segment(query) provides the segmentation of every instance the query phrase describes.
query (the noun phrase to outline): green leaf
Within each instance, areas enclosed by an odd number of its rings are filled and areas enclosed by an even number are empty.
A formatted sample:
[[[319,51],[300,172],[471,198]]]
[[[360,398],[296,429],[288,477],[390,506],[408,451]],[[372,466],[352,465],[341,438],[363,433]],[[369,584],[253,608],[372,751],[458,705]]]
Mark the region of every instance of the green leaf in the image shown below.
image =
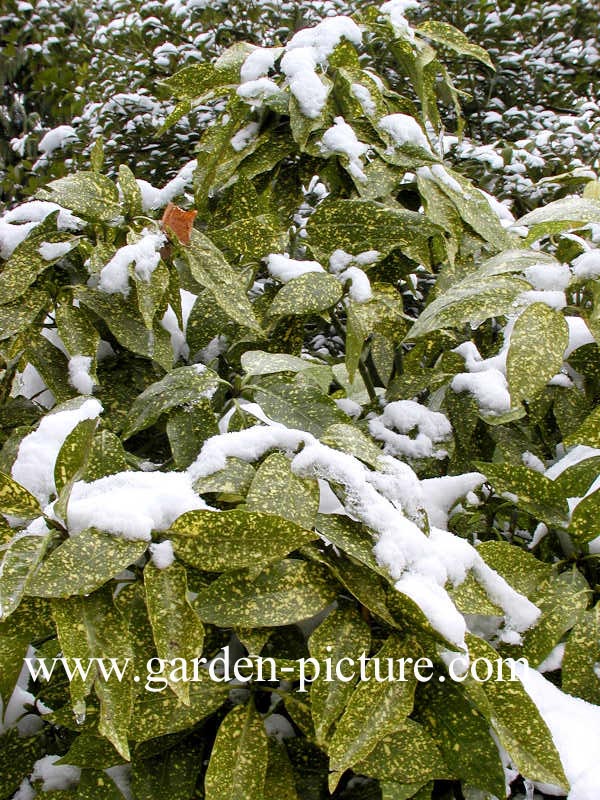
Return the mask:
[[[533,398],[544,388],[546,384],[562,367],[564,353],[569,341],[569,332],[567,324],[563,316],[552,309],[544,303],[533,303],[518,317],[510,337],[510,343],[507,358],[507,379],[513,404]]]
[[[509,669],[503,669],[503,680],[490,680],[483,684],[484,690],[491,703],[493,711],[492,723],[502,745],[508,753],[513,764],[523,776],[532,780],[556,785],[566,789],[569,785],[550,732],[534,703],[525,690],[521,682],[509,680]],[[498,657],[495,650],[485,642],[468,633],[466,639],[471,658],[488,658],[493,664]]]
[[[335,404],[331,399],[314,386],[292,382],[277,376],[264,378],[254,389],[256,400],[267,415],[272,419],[289,427],[307,431],[318,437],[322,435],[328,427],[336,423],[343,423],[347,421],[347,416]]]
[[[319,503],[319,488],[316,480],[299,478],[292,472],[289,459],[281,453],[273,453],[265,459],[256,472],[246,498],[246,507],[249,511],[262,512],[271,515],[277,515],[310,531],[314,525]]]
[[[91,763],[98,769],[106,769],[121,762],[123,758],[106,738],[87,732],[83,732],[74,739],[67,753],[56,763],[88,768]]]
[[[8,339],[21,331],[35,320],[43,310],[48,308],[51,302],[50,294],[35,288],[31,288],[26,295],[11,303],[4,305],[0,305],[0,341]]]
[[[550,577],[541,585],[531,599],[540,609],[542,613],[535,626],[528,630],[523,637],[522,655],[526,657],[532,666],[537,667],[561,640],[564,634],[573,627],[580,618],[587,607],[590,597],[590,590],[586,580],[577,570]]]
[[[309,245],[322,263],[326,263],[334,250],[341,249],[354,255],[370,250],[376,250],[384,255],[399,247],[410,258],[426,265],[430,264],[429,239],[439,230],[424,215],[409,211],[399,206],[389,207],[373,201],[353,200],[335,200],[322,203],[309,219],[307,227]]]
[[[575,431],[565,438],[564,443],[566,447],[570,447],[576,444],[584,444],[593,447],[600,448],[600,407],[596,407],[586,418],[582,424]]]
[[[552,566],[541,561],[533,555],[515,545],[501,541],[486,541],[477,546],[478,552],[489,566],[500,575],[519,593],[529,598],[535,593],[542,582],[550,579],[553,574]]]
[[[186,730],[212,714],[225,702],[229,693],[229,687],[216,684],[204,670],[199,670],[198,676],[189,684],[189,705],[184,705],[174,693],[157,688],[150,680],[147,684],[152,688],[139,693],[135,701],[129,729],[129,737],[138,743]]]
[[[56,308],[55,315],[55,320],[60,338],[70,355],[87,355],[95,361],[98,345],[100,341],[100,335],[90,320],[89,315],[83,307],[63,303]]]
[[[569,532],[575,541],[579,544],[587,544],[591,542],[600,535],[598,528],[598,515],[600,508],[600,491],[596,491],[580,500],[573,510],[570,523],[568,528]]]
[[[25,598],[13,614],[5,621],[0,621],[0,695],[4,698],[10,698],[23,665],[22,659],[26,656],[29,645],[39,637],[51,636],[54,632],[48,612],[46,601],[30,598]]]
[[[246,706],[239,706],[230,711],[219,728],[205,777],[204,787],[206,800],[255,800],[262,797],[268,761],[268,742],[262,719],[255,709],[253,703],[249,702]]]
[[[204,628],[199,618],[189,602],[187,594],[187,580],[185,567],[176,563],[164,569],[158,569],[149,561],[144,570],[144,584],[148,614],[152,627],[154,640],[159,658],[169,661],[176,659],[184,659],[190,662],[201,655],[204,641]],[[170,685],[174,693],[186,704],[189,700],[189,684],[182,681],[172,681]]]
[[[425,686],[420,713],[420,720],[441,750],[444,760],[452,772],[467,785],[489,792],[492,796],[501,797],[505,794],[505,776],[498,749],[490,733],[489,722],[465,697],[463,688],[449,682],[441,683],[434,679]]]
[[[261,572],[254,580],[243,571],[227,572],[200,593],[193,604],[203,620],[224,627],[239,625],[254,627],[287,625],[313,616],[324,609],[335,599],[336,589],[322,568],[314,564],[292,559],[286,559]]]
[[[70,480],[84,471],[90,453],[95,432],[100,421],[96,418],[82,421],[68,434],[57,456],[54,469],[54,477],[57,493],[61,491]]]
[[[533,516],[550,524],[566,525],[568,521],[568,511],[566,500],[559,491],[554,482],[540,473],[521,465],[509,464],[491,464],[479,462],[474,462],[474,466],[486,475],[488,481],[499,495],[506,493],[517,496],[516,504]]]
[[[190,246],[181,248],[181,252],[188,265],[191,274],[194,280],[210,292],[216,304],[221,307],[230,318],[245,328],[260,332],[261,328],[255,316],[250,302],[247,296],[241,276],[233,270],[220,251],[208,238],[194,228],[191,232]]]
[[[63,255],[47,258],[42,255],[44,244],[54,245],[69,242],[71,250],[80,240],[71,233],[56,230],[56,223],[58,212],[53,212],[41,223],[32,230],[21,244],[17,246],[12,254],[4,264],[0,276],[0,303],[4,305],[10,303],[23,295],[29,287],[39,276],[60,259]]]
[[[436,42],[447,47],[460,55],[466,55],[475,58],[493,69],[495,68],[489,56],[485,49],[471,42],[464,33],[453,26],[447,23],[435,20],[428,20],[416,28],[417,32]]]
[[[573,628],[567,640],[562,664],[561,681],[562,690],[593,704],[600,705],[600,684],[597,673],[597,664],[600,660],[600,604],[597,603],[595,607],[585,612]]]
[[[18,790],[21,783],[31,774],[35,762],[44,755],[43,743],[39,736],[21,737],[15,727],[0,735],[0,797],[9,798]]]
[[[39,504],[36,498],[26,489],[7,475],[0,472],[0,513],[13,515],[27,519],[36,517],[41,513]]]
[[[290,521],[270,513],[236,510],[220,512],[199,510],[187,512],[174,521],[170,529],[173,539],[175,552],[186,562],[204,571],[227,571],[278,560],[315,538],[313,534]]]
[[[180,744],[149,758],[138,758],[135,753],[132,765],[131,786],[134,797],[138,800],[188,800],[193,797],[198,775],[202,765],[201,755],[202,751],[201,743],[190,736]]]
[[[292,279],[279,290],[269,309],[269,315],[274,316],[315,314],[326,310],[337,304],[343,295],[342,284],[333,276],[327,273],[305,273]]]
[[[317,369],[322,371],[328,378],[331,383],[332,375],[329,365],[285,353],[274,353],[258,350],[251,350],[242,354],[241,363],[243,371],[248,375],[267,375],[282,372],[290,372],[299,373]]]
[[[436,330],[451,328],[460,328],[468,322],[474,328],[489,318],[505,314],[513,308],[514,301],[522,292],[532,289],[529,283],[511,276],[502,275],[483,278],[477,277],[467,278],[454,285],[427,305],[405,338],[412,340]]]
[[[34,596],[67,598],[73,595],[87,595],[94,591],[141,557],[147,548],[146,542],[124,540],[105,532],[90,528],[67,539],[46,558],[28,583],[27,593]]]
[[[329,658],[332,664],[344,667],[340,659],[351,658],[356,662],[361,654],[369,654],[371,637],[369,627],[354,607],[345,606],[332,612],[326,618],[315,630],[310,637],[309,644],[310,656],[322,662]],[[330,730],[345,708],[356,683],[356,679],[348,681],[336,679],[332,681],[326,680],[325,665],[322,663],[320,676],[311,685],[310,693],[311,707],[317,742],[326,746]]]
[[[210,398],[220,383],[218,375],[202,365],[193,365],[176,368],[172,370],[161,380],[154,383],[138,396],[132,405],[125,422],[122,434],[123,439],[128,439],[136,433],[149,427],[155,423],[161,415],[179,406],[193,406],[203,397]]]
[[[70,664],[75,676],[68,684],[75,718],[85,717],[86,706],[85,699],[93,685],[100,702],[99,733],[107,738],[124,759],[129,760],[129,750],[127,733],[132,713],[132,674],[126,667],[127,661],[132,655],[130,637],[126,622],[112,602],[112,592],[98,592],[87,598],[76,597],[53,602],[52,611],[63,656]],[[100,674],[98,662],[89,659],[104,659],[108,662],[115,663],[125,671],[121,680],[114,672],[108,679]],[[76,672],[73,659],[81,659],[82,667],[91,666],[86,677]]]
[[[123,196],[123,203],[125,212],[128,217],[133,218],[141,215],[143,210],[141,192],[133,173],[126,164],[120,164],[118,172],[118,184]]]
[[[121,212],[117,187],[109,178],[94,172],[82,171],[48,183],[47,189],[41,190],[37,193],[37,198],[56,203],[64,208],[69,209],[82,218],[94,222],[110,222],[116,219]]]
[[[373,468],[377,468],[382,452],[380,448],[365,434],[357,427],[351,424],[335,424],[329,427],[321,438],[322,443],[346,453],[350,454],[361,460]]]
[[[245,497],[253,479],[255,471],[251,464],[236,458],[227,458],[225,468],[203,478],[198,479],[194,484],[194,490],[200,494],[215,493],[237,498],[238,502]]]
[[[404,680],[381,681],[375,680],[375,666],[378,660],[381,665],[389,666],[387,659],[394,659],[394,668],[397,674],[398,667],[396,659],[415,656],[415,651],[392,635],[368,664],[365,673],[367,680],[359,683],[355,689],[329,743],[330,766],[333,770],[341,772],[365,759],[382,739],[400,727],[412,710],[416,679],[411,669]]]
[[[530,229],[525,244],[527,245],[545,236],[556,234],[568,229],[582,227],[591,222],[600,223],[600,202],[594,200],[575,197],[567,197],[547,204],[530,212],[518,220],[514,225],[519,226],[524,226]]]
[[[286,752],[284,745],[275,739],[269,737],[268,744],[268,763],[263,794],[261,800],[299,800],[295,785],[293,770]]]
[[[411,783],[420,785],[434,779],[452,779],[452,774],[446,765],[436,743],[420,724],[408,718],[399,726],[398,730],[378,743],[365,760],[356,765],[355,771],[384,781],[393,781],[404,784]]]
[[[375,544],[375,534],[371,533],[364,525],[345,516],[337,514],[318,514],[315,527],[321,533],[333,544],[376,573],[385,574],[384,570],[378,563],[373,552],[373,548]]]
[[[242,263],[257,261],[273,252],[280,252],[285,248],[287,236],[281,229],[279,220],[274,214],[259,214],[259,215],[237,220],[222,228],[211,230],[211,237],[216,245]]]
[[[126,471],[128,467],[125,451],[118,437],[109,431],[103,430],[94,437],[84,470],[83,479],[90,482],[106,476]]]
[[[44,535],[24,535],[12,542],[9,548],[5,553],[0,565],[0,620],[6,619],[18,606],[26,590],[28,581],[44,557],[51,538],[50,532]]]
[[[177,409],[169,414],[166,427],[173,458],[176,466],[181,469],[186,468],[195,460],[205,441],[212,436],[218,434],[218,428],[217,419],[208,398],[195,398],[193,407],[185,406]]]
[[[77,788],[77,792],[76,796],[77,800],[122,800],[123,795],[111,777],[102,770],[87,769],[83,773]]]

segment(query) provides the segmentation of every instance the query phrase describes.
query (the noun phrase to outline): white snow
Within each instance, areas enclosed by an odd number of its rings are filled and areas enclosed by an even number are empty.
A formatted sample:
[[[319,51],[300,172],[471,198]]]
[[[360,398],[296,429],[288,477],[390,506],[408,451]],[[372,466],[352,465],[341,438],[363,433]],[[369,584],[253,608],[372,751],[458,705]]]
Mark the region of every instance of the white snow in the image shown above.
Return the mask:
[[[18,245],[22,243],[29,233],[53,211],[58,211],[57,226],[59,230],[69,230],[78,231],[86,224],[70,212],[51,202],[34,200],[24,203],[5,213],[0,217],[0,257],[8,260]]]
[[[69,382],[81,395],[89,395],[93,393],[94,383],[93,379],[90,374],[90,370],[92,363],[92,357],[81,355],[77,355],[70,358],[68,364]]]
[[[389,456],[381,455],[379,472],[371,470],[354,457],[321,444],[309,433],[272,424],[214,436],[205,443],[198,458],[187,471],[192,481],[224,468],[228,457],[236,457],[252,463],[274,448],[288,453],[293,471],[300,476],[320,479],[326,485],[331,482],[344,488],[346,513],[371,528],[377,537],[374,549],[378,561],[389,570],[400,591],[404,591],[419,603],[433,625],[458,647],[464,647],[465,620],[455,607],[444,587],[447,581],[462,582],[470,568],[499,606],[505,610],[507,629],[520,632],[530,626],[539,614],[538,609],[515,591],[485,564],[477,552],[468,542],[443,530],[427,537],[409,516],[417,516],[425,501],[441,516],[445,513],[443,507],[453,505],[461,492],[471,491],[485,479],[478,473],[443,479],[436,485],[424,481],[425,490],[409,466]],[[427,420],[438,430],[438,421]],[[339,512],[337,500],[332,507]],[[303,449],[293,455],[303,443]]]
[[[358,303],[367,302],[372,299],[372,292],[369,278],[365,272],[357,267],[351,266],[336,276],[339,281],[343,284],[349,280],[350,286],[348,293],[350,298]]]
[[[505,203],[499,201],[492,195],[479,188],[478,192],[484,196],[493,212],[496,214],[501,224],[504,228],[508,228],[514,225],[515,219],[512,213]]]
[[[317,73],[317,67],[326,65],[328,58],[344,37],[356,46],[361,43],[362,37],[360,30],[354,21],[345,16],[335,16],[326,18],[314,27],[302,29],[295,34],[286,46],[284,55],[281,61],[281,69],[286,77],[291,92],[298,102],[301,112],[306,116],[313,119],[319,116],[325,105],[329,91]]]
[[[394,28],[396,33],[407,37],[410,41],[414,41],[414,34],[408,22],[405,17],[405,11],[418,8],[419,4],[419,0],[389,0],[380,6],[380,13],[388,18]]]
[[[549,654],[539,665],[536,669],[541,673],[549,672],[561,669],[564,656],[566,644],[562,642],[557,644]]]
[[[521,457],[522,462],[525,466],[542,474],[545,472],[545,466],[542,460],[537,456],[529,451],[525,451]]]
[[[51,155],[55,150],[64,148],[68,144],[78,139],[75,129],[71,126],[67,125],[60,125],[55,128],[47,132],[38,143],[38,150],[46,156]]]
[[[38,781],[42,782],[42,791],[46,792],[73,789],[79,783],[81,772],[79,768],[68,765],[57,765],[54,763],[62,757],[58,755],[47,755],[35,762],[31,776],[33,782]]]
[[[254,105],[258,105],[264,101],[264,99],[279,93],[281,91],[276,83],[268,78],[264,77],[256,80],[243,83],[237,88],[237,95]]]
[[[352,93],[359,102],[363,110],[366,115],[374,115],[376,112],[376,106],[374,101],[373,101],[371,93],[367,87],[359,83],[352,83],[350,88],[351,88]]]
[[[61,258],[70,252],[76,242],[70,241],[65,242],[59,242],[55,243],[43,242],[37,250],[44,260],[51,261]]]
[[[443,449],[436,449],[434,445],[448,439],[452,433],[452,427],[444,414],[431,411],[419,403],[409,400],[390,402],[380,416],[375,416],[369,420],[369,430],[372,436],[384,443],[384,453],[396,456],[403,456],[416,459],[432,457],[442,459],[446,457],[447,451]],[[413,431],[417,432],[414,437],[408,435]]]
[[[448,513],[456,504],[458,499],[472,492],[485,481],[485,476],[475,471],[454,476],[449,475],[435,478],[421,480],[421,487],[422,503],[428,514],[431,524],[444,529],[448,522]]]
[[[147,211],[156,210],[162,208],[177,197],[183,194],[193,181],[193,175],[197,165],[197,160],[193,159],[185,164],[180,170],[175,177],[168,182],[162,189],[158,189],[146,181],[141,179],[137,179],[137,183],[141,193],[143,211]]]
[[[518,662],[514,662],[514,668],[525,689],[535,704],[549,729],[562,762],[565,774],[570,783],[569,800],[597,800],[600,783],[600,708],[563,692],[546,679],[537,671]]]
[[[291,258],[286,254],[271,254],[266,259],[268,272],[275,278],[284,283],[285,283],[301,275],[312,272],[324,272],[323,268],[318,262],[297,260]]]
[[[571,273],[567,265],[559,263],[554,264],[550,263],[539,263],[526,268],[524,274],[527,281],[537,290],[564,291],[567,287],[571,279]]]
[[[259,78],[266,77],[271,69],[273,69],[276,60],[283,50],[283,48],[266,48],[256,47],[246,58],[241,68],[240,73],[241,82],[245,83],[258,80]]]
[[[546,470],[545,474],[550,480],[554,480],[568,468],[590,458],[600,456],[600,449],[595,448],[583,445],[577,445],[570,450],[551,466]]]
[[[506,379],[502,372],[493,367],[483,371],[470,373],[459,373],[452,379],[451,388],[457,393],[468,391],[474,396],[480,408],[483,412],[496,415],[509,411],[511,406],[511,400]]]
[[[379,127],[385,132],[389,134],[397,146],[401,146],[409,144],[420,147],[433,156],[430,144],[424,132],[418,122],[411,116],[405,114],[397,113],[383,117],[379,121]]]
[[[572,261],[574,275],[581,280],[594,279],[600,277],[600,249],[594,249],[583,253]]]
[[[257,122],[250,122],[248,125],[241,129],[231,138],[230,143],[232,147],[236,152],[240,152],[250,145],[256,138],[260,129],[260,124]]]
[[[564,291],[542,291],[532,290],[523,292],[519,295],[515,302],[515,306],[526,305],[532,304],[538,302],[544,303],[555,310],[559,311],[566,307],[567,303],[566,297]]]
[[[172,541],[167,539],[159,543],[152,543],[149,547],[153,564],[159,569],[165,569],[172,565],[175,559]]]
[[[160,262],[160,249],[167,242],[165,234],[144,229],[141,234],[140,240],[132,244],[125,245],[119,249],[108,263],[101,270],[98,288],[103,291],[110,294],[120,293],[127,297],[130,291],[129,280],[129,265],[133,263],[136,276],[141,280],[149,282],[152,274]]]
[[[70,534],[76,534],[91,526],[130,540],[150,540],[152,531],[166,530],[176,518],[187,511],[208,508],[202,499],[194,492],[190,478],[185,472],[146,472],[133,471],[119,473],[102,478],[90,483],[79,481],[74,484],[68,505],[67,518]]]
[[[97,418],[103,410],[101,404],[95,399],[87,399],[79,407],[50,413],[43,417],[36,431],[29,434],[23,439],[19,447],[16,459],[11,470],[12,477],[31,492],[40,502],[43,507],[56,492],[54,480],[54,469],[57,456],[66,438],[80,421]]]
[[[595,340],[584,319],[578,316],[569,317],[565,317],[569,330],[569,342],[564,354],[565,360],[575,350],[584,345],[595,342]]]
[[[366,177],[361,159],[369,150],[369,145],[359,141],[352,127],[341,116],[334,118],[334,125],[325,132],[319,144],[323,156],[332,154],[345,156],[348,160],[348,170],[352,176],[361,181],[365,181]]]

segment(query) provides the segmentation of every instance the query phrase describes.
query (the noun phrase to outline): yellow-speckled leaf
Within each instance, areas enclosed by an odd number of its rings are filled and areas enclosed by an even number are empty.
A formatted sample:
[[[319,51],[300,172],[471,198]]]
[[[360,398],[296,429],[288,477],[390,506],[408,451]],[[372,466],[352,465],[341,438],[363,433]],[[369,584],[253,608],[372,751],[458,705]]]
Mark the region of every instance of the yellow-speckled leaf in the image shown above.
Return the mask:
[[[398,678],[398,663],[395,659],[418,656],[414,649],[392,635],[372,660],[368,664],[366,671],[367,680],[359,682],[348,702],[346,710],[336,727],[328,747],[331,768],[340,772],[364,760],[382,739],[398,729],[412,711],[416,680],[411,670],[407,670],[406,680],[381,681],[375,680],[375,667],[377,663],[384,671],[389,665],[387,659],[394,659],[394,669]]]
[[[122,434],[123,439],[127,439],[136,433],[154,424],[162,414],[178,406],[192,405],[203,397],[210,398],[220,383],[218,375],[202,365],[192,365],[175,369],[170,372],[161,380],[154,383],[135,399],[127,416]]]
[[[524,400],[532,399],[544,388],[546,384],[562,367],[564,353],[569,341],[569,330],[564,317],[544,303],[533,303],[517,319],[510,337],[510,343],[507,358],[507,377],[511,398],[514,405]]]
[[[482,472],[498,494],[506,493],[517,497],[516,503],[521,508],[536,517],[550,524],[566,525],[568,520],[568,510],[566,500],[560,493],[559,489],[554,482],[542,474],[522,465],[510,464],[492,464],[480,462],[474,462],[475,467]]]
[[[38,516],[40,513],[40,507],[38,502],[34,496],[26,489],[7,475],[0,472],[0,512],[3,514],[8,514],[26,518],[26,519]]]
[[[597,407],[590,413],[579,427],[564,439],[565,446],[569,447],[575,444],[584,444],[593,447],[600,448],[600,407]]]
[[[520,293],[531,288],[530,284],[520,279],[505,275],[483,278],[467,278],[454,285],[427,305],[407,335],[407,339],[412,340],[436,330],[448,328],[460,328],[467,323],[477,326],[490,317],[505,314],[511,309],[515,300]]]
[[[333,400],[315,386],[287,380],[280,376],[266,376],[254,389],[256,400],[267,415],[272,419],[289,427],[307,431],[318,437],[322,435],[327,428],[336,423],[345,423],[348,418],[335,404]]]
[[[578,571],[574,570],[551,577],[539,586],[537,592],[532,595],[532,600],[540,609],[542,613],[536,624],[525,633],[521,655],[527,658],[532,667],[537,667],[561,640],[565,633],[573,627],[588,606],[590,595],[590,590],[586,580]]]
[[[600,705],[600,679],[597,673],[597,665],[600,660],[600,602],[595,607],[585,612],[572,630],[567,640],[562,665],[561,682],[562,690],[593,704]]]
[[[45,292],[32,287],[26,295],[11,303],[4,305],[0,305],[0,341],[8,338],[14,335],[33,322],[43,309],[48,308],[51,302],[50,295]]]
[[[377,467],[382,451],[370,438],[357,427],[351,424],[345,423],[331,425],[325,432],[321,439],[324,444],[354,456],[369,465],[375,468]]]
[[[482,685],[493,709],[492,724],[503,746],[509,754],[512,762],[522,775],[529,779],[559,786],[567,790],[569,784],[563,770],[560,758],[553,741],[552,736],[534,703],[525,690],[520,681],[511,681],[508,667],[503,670],[503,680],[489,680]],[[472,660],[483,657],[494,663],[498,657],[496,651],[484,641],[468,633],[466,639]]]
[[[336,588],[322,568],[315,564],[293,559],[285,559],[260,573],[256,579],[252,579],[245,571],[236,571],[225,574],[199,593],[194,605],[203,620],[224,627],[239,625],[253,627],[287,625],[313,616],[324,609],[335,599],[337,592]]]
[[[303,528],[311,530],[314,524],[319,504],[319,488],[316,479],[306,479],[297,477],[291,470],[289,458],[280,453],[274,453],[266,458],[256,472],[246,498],[246,506],[249,511],[262,512],[282,517]]]
[[[145,689],[138,694],[135,703],[129,730],[130,738],[137,742],[142,742],[191,728],[198,722],[214,713],[225,701],[229,693],[229,687],[213,682],[205,670],[200,669],[189,686],[189,705],[184,705],[175,694],[162,688],[163,684],[149,681],[150,690]],[[146,676],[140,675],[143,681]]]
[[[10,303],[23,295],[31,284],[47,269],[55,263],[67,252],[78,244],[79,238],[68,232],[56,230],[56,223],[58,212],[53,212],[39,225],[32,230],[22,243],[17,246],[12,254],[4,264],[0,276],[0,304],[4,305]],[[52,252],[55,247],[57,252]]]
[[[111,534],[90,528],[67,539],[44,560],[27,585],[27,594],[34,596],[67,598],[73,595],[87,595],[94,591],[142,556],[147,546],[146,542],[123,540]]]
[[[408,718],[399,726],[397,731],[381,740],[365,760],[356,765],[355,771],[385,781],[394,781],[400,783],[422,784],[433,779],[452,779],[453,775],[446,765],[439,749],[432,737],[427,733],[421,725]]]
[[[493,64],[487,51],[483,48],[471,42],[464,33],[453,26],[447,23],[435,20],[428,20],[416,29],[418,33],[425,35],[426,37],[447,47],[461,55],[466,55],[475,58],[493,69]]]
[[[234,510],[217,513],[213,511],[198,510],[184,513],[173,523],[170,530],[177,555],[193,566],[206,571],[227,571],[276,561],[314,539],[315,535],[292,522],[269,512]]]
[[[24,535],[14,541],[5,553],[0,565],[0,620],[6,619],[18,606],[25,591],[28,579],[35,570],[45,555],[51,536],[50,531],[44,535]]]
[[[97,418],[84,420],[77,425],[65,439],[56,459],[54,471],[54,480],[58,494],[73,477],[84,470],[92,448],[92,443],[99,422]]]
[[[117,436],[109,431],[103,430],[94,437],[83,475],[84,480],[91,482],[105,476],[129,470],[124,449]]]
[[[504,541],[489,541],[479,544],[477,548],[479,553],[490,567],[505,579],[516,591],[528,597],[532,596],[542,582],[549,579],[553,573],[553,568],[550,564],[544,563],[530,553],[517,546]]]
[[[353,200],[337,200],[323,203],[309,219],[307,227],[310,247],[324,264],[335,249],[341,249],[354,255],[371,250],[376,250],[384,255],[397,247],[418,262],[426,265],[430,264],[429,240],[439,229],[423,215],[397,206],[389,207],[373,201]]]
[[[108,222],[118,217],[121,212],[117,187],[110,179],[102,175],[92,172],[82,171],[54,181],[48,184],[47,189],[40,190],[37,195],[40,199],[51,201],[74,212],[78,216],[93,222]]]
[[[143,210],[141,191],[133,173],[127,165],[121,164],[118,171],[118,184],[123,197],[124,213],[131,218],[141,215]]]
[[[127,733],[131,717],[133,697],[132,688],[133,675],[125,666],[132,655],[131,642],[126,622],[117,608],[113,604],[111,591],[102,591],[85,598],[75,597],[65,600],[53,601],[52,610],[63,657],[67,659],[74,674],[69,686],[73,711],[76,716],[85,715],[86,706],[85,700],[93,685],[100,702],[99,732],[111,742],[123,758],[129,759],[129,751]],[[104,659],[106,670],[111,659],[123,673],[121,680],[115,670],[108,678],[101,674],[97,662],[88,659]],[[76,671],[74,659],[80,659],[83,670],[89,666],[89,670],[85,678]]]
[[[252,482],[255,472],[254,466],[240,459],[228,458],[224,469],[196,481],[193,488],[200,494],[211,493],[221,494],[242,499],[246,494]]]
[[[182,249],[182,254],[188,265],[193,279],[210,292],[216,304],[220,306],[231,319],[246,328],[259,332],[261,329],[245,291],[244,282],[241,276],[233,270],[219,249],[214,245],[210,239],[193,228],[191,232],[190,245]]]
[[[294,776],[293,770],[283,744],[276,739],[270,737],[268,741],[268,763],[262,800],[300,800],[296,791]]]
[[[204,628],[198,616],[188,601],[186,571],[183,566],[175,563],[164,569],[158,569],[149,561],[144,570],[144,584],[148,614],[152,627],[154,640],[159,658],[170,661],[177,659],[184,659],[188,662],[201,656],[204,639]],[[189,703],[189,683],[182,681],[172,681],[169,685],[182,702]]]
[[[584,497],[574,508],[569,526],[569,533],[578,544],[587,544],[600,536],[600,531],[598,525],[600,506],[600,491],[596,491],[591,494]]]
[[[316,314],[332,307],[341,299],[343,291],[341,283],[332,275],[320,272],[303,274],[292,279],[279,290],[269,309],[269,315],[274,316]]]
[[[255,709],[253,703],[249,702],[246,706],[239,706],[230,711],[219,728],[205,777],[204,787],[206,800],[256,800],[263,795],[268,759],[268,742],[262,719]]]
[[[516,223],[517,226],[524,226],[530,229],[524,244],[528,244],[542,237],[558,233],[569,228],[577,228],[591,222],[600,222],[600,202],[592,199],[575,197],[568,197],[547,204],[535,209],[519,219]]]
[[[504,772],[497,746],[490,733],[488,720],[476,710],[465,696],[461,687],[448,681],[440,683],[435,678],[424,687],[420,720],[439,747],[445,762],[453,773],[466,784],[500,798],[505,794],[505,781]]]
[[[326,745],[330,729],[341,714],[354,690],[357,678],[345,680],[346,675],[352,675],[353,669],[348,669],[341,659],[350,658],[356,662],[361,654],[369,654],[371,638],[369,627],[354,607],[346,606],[332,612],[314,631],[309,640],[309,650],[312,657],[322,662],[329,657],[334,667],[339,664],[343,680],[337,679],[335,673],[332,681],[326,680],[325,665],[322,663],[320,676],[311,685],[310,693],[311,707],[317,742]]]

